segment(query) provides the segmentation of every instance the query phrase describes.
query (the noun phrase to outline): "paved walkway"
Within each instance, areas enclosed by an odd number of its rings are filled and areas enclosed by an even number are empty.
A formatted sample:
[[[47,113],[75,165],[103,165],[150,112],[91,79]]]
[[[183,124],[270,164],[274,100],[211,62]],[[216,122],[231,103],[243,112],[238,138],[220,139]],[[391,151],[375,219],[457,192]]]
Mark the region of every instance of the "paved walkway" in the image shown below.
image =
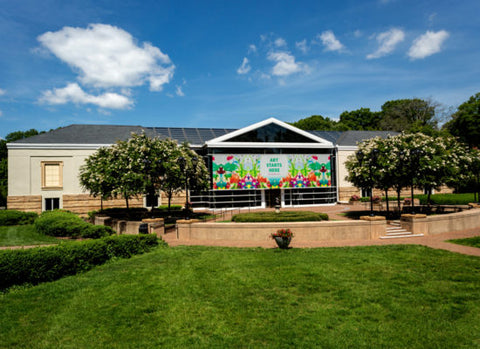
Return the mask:
[[[292,248],[340,247],[353,246],[388,245],[395,244],[413,244],[422,245],[433,248],[447,250],[453,252],[476,256],[480,256],[480,248],[469,247],[446,242],[445,240],[466,238],[476,236],[480,236],[480,228],[473,229],[446,233],[421,237],[416,237],[392,239],[362,240],[343,240],[321,241],[302,241],[294,238],[291,243]],[[271,238],[264,241],[201,240],[180,240],[176,238],[176,232],[172,230],[161,237],[171,246],[190,245],[214,246],[237,247],[248,247],[277,248],[276,244]],[[356,210],[368,210],[368,206],[334,205],[336,206],[309,207],[308,210],[313,211],[328,213],[330,220],[345,220],[345,212]],[[239,213],[239,210],[221,212],[223,216],[217,220],[225,220],[231,218],[232,214]],[[0,249],[22,249],[50,245],[38,245],[34,246],[20,246],[0,247]],[[305,210],[305,208],[288,208],[287,210]],[[248,209],[240,212],[248,212]]]
[[[441,249],[473,256],[480,256],[480,248],[469,247],[446,242],[446,240],[454,239],[458,239],[476,236],[480,236],[480,229],[467,230],[447,233],[430,236],[392,239],[364,240],[343,240],[321,241],[303,241],[293,238],[290,247],[295,248],[337,247],[354,246],[389,245],[398,244],[413,244],[422,245],[437,249]],[[250,247],[277,248],[276,243],[270,239],[264,241],[222,240],[182,240],[176,239],[176,234],[173,232],[164,235],[163,238],[170,246],[191,245],[213,246],[236,247]]]
[[[355,246],[386,245],[397,244],[415,244],[422,245],[437,249],[441,249],[464,254],[476,256],[480,256],[480,248],[465,246],[446,242],[446,240],[480,236],[480,228],[475,229],[459,231],[421,237],[416,237],[392,239],[362,240],[343,240],[321,241],[303,241],[293,238],[290,247],[295,248],[334,247]],[[271,238],[264,241],[245,241],[239,240],[235,241],[227,240],[180,240],[176,238],[176,231],[171,231],[162,237],[170,246],[189,245],[215,246],[236,247],[251,247],[274,248],[278,247]],[[330,220],[346,220],[344,213],[349,211],[358,210],[368,210],[369,206],[334,205],[336,206],[309,207],[308,210],[328,213]],[[230,212],[225,212],[221,220],[230,218],[232,214],[239,213],[238,209]],[[307,210],[304,208],[288,208],[287,210]]]

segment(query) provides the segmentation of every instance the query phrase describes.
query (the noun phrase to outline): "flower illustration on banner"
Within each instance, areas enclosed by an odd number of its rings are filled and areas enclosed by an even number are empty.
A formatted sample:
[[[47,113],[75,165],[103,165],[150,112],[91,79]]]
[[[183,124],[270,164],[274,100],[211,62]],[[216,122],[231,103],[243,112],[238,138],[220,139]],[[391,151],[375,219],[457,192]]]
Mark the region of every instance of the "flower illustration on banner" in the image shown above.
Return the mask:
[[[310,186],[310,182],[306,177],[301,174],[299,174],[293,178],[292,179],[291,183],[293,188],[301,188],[308,187]]]
[[[253,177],[249,174],[240,180],[239,185],[241,189],[254,189],[258,187],[258,180]]]
[[[271,186],[271,184],[269,180],[261,175],[258,175],[257,180],[258,180],[259,188],[270,188]]]

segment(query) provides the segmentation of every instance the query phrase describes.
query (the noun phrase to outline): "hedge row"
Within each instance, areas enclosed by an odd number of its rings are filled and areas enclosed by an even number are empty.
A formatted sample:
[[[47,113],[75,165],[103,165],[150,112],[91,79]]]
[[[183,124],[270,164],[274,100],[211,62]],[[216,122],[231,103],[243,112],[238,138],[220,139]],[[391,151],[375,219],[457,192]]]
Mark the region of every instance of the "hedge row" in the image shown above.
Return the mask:
[[[473,193],[464,193],[460,194],[433,194],[430,198],[431,204],[438,205],[468,205],[469,203],[474,202],[474,197]],[[425,205],[427,204],[427,195],[416,195],[414,196],[420,200],[420,204]]]
[[[115,232],[112,228],[105,226],[96,226],[86,222],[78,216],[70,212],[61,210],[56,210],[52,211],[45,211],[35,220],[34,225],[37,232],[41,234],[58,237],[89,238],[100,238],[115,234]]]
[[[34,212],[25,212],[13,210],[0,210],[0,226],[23,225],[32,224],[38,216],[38,214]]]
[[[128,258],[136,254],[147,252],[153,247],[158,245],[158,238],[154,235],[122,235],[108,237],[100,239],[66,243],[50,247],[36,248],[21,250],[6,250],[0,251],[0,289],[4,290],[14,285],[21,285],[26,283],[34,285],[43,282],[56,280],[62,277],[76,274],[102,264],[114,257]]]
[[[232,221],[237,222],[284,222],[307,221],[317,221],[328,220],[328,215],[324,213],[319,213],[307,211],[281,211],[280,213],[270,212],[261,212],[245,213],[237,214],[232,217]]]

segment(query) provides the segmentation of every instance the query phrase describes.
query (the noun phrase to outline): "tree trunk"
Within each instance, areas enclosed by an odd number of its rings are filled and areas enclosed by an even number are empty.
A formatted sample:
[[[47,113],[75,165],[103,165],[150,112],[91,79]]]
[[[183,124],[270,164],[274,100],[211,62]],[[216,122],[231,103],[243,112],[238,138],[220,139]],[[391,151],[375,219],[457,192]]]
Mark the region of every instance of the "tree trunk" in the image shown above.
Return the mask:
[[[388,189],[389,188],[385,189],[386,205],[386,212],[387,210],[386,214],[388,218],[389,215],[389,202],[388,193]]]
[[[400,198],[401,188],[397,188],[397,205],[399,213],[401,213]]]

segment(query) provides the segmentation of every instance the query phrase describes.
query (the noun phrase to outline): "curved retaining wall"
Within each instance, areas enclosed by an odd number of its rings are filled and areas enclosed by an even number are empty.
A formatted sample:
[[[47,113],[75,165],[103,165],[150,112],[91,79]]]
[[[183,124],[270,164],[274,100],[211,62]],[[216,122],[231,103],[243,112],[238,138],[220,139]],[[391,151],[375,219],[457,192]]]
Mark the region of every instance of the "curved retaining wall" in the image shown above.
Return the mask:
[[[402,215],[401,222],[401,227],[415,234],[423,233],[425,235],[433,235],[450,232],[480,228],[480,208],[475,208],[470,210],[455,213],[429,216],[427,218],[424,214],[410,215],[411,214]]]
[[[295,233],[295,239],[306,241],[350,240],[363,240],[376,239],[385,232],[386,226],[386,221],[384,220],[363,221],[332,221],[310,222],[286,222],[264,223],[202,223],[194,220],[186,221],[177,221],[177,238],[191,240],[233,240],[264,241],[270,238],[270,234],[281,228],[289,228]]]

